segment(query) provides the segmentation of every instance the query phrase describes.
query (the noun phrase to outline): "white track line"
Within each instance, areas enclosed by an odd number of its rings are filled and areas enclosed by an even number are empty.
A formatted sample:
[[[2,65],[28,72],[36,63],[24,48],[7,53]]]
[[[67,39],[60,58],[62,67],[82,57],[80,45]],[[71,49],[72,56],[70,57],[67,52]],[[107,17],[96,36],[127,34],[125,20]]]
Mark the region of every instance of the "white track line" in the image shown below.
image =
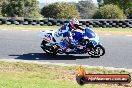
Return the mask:
[[[131,37],[132,37],[132,35],[126,35],[124,36]],[[105,34],[103,34],[108,36],[113,34]]]
[[[9,30],[7,29],[0,29],[1,30]]]
[[[111,34],[103,34],[106,35],[113,35]]]
[[[28,30],[21,30],[24,31],[30,31]]]
[[[132,37],[132,35],[127,35],[125,36]]]

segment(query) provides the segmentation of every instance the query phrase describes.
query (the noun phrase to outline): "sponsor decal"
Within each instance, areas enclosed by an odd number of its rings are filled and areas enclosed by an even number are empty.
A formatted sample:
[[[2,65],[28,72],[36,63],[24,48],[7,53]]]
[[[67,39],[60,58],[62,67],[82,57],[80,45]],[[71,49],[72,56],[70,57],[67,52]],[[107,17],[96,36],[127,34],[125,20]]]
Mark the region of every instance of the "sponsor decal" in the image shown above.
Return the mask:
[[[83,67],[81,66],[80,66],[76,75],[76,80],[79,85],[87,84],[92,83],[111,83],[115,84],[116,83],[130,83],[131,82],[131,78],[130,74],[87,74]]]

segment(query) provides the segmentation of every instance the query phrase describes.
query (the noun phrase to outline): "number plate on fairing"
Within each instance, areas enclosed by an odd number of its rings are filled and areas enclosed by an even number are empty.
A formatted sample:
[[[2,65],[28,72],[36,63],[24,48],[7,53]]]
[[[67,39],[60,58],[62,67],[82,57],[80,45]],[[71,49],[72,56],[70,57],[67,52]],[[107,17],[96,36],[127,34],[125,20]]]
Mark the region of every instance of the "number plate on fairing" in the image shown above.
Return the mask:
[[[45,34],[43,39],[47,41],[50,41],[51,39],[51,35],[49,34],[46,35]]]

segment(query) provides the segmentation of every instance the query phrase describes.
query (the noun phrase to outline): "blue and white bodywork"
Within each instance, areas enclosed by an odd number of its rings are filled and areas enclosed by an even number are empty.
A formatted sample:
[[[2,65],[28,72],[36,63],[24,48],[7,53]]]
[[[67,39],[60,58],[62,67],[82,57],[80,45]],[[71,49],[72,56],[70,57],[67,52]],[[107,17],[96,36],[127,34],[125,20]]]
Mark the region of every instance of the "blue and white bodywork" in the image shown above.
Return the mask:
[[[65,36],[65,39],[63,34],[58,31],[60,30],[46,30],[39,33],[41,34],[39,34],[42,39],[43,39],[41,44],[41,48],[47,53],[57,54],[58,53],[63,54],[61,53],[70,54],[86,54],[86,53],[90,55],[91,56],[103,56],[105,53],[105,49],[102,44],[99,40],[99,37],[97,33],[91,29],[89,28],[85,28],[84,31],[73,31],[72,34],[73,32],[73,37],[76,42],[76,47],[74,48],[72,52],[66,52],[63,50],[63,46],[64,46],[69,42],[65,41],[67,40]]]

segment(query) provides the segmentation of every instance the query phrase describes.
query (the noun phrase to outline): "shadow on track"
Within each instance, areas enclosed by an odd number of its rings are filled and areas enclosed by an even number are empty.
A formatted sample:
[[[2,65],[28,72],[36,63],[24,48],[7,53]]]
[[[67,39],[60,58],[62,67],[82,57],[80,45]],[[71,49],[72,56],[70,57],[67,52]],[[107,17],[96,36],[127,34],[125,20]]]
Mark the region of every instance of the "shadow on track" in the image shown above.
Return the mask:
[[[27,53],[29,54],[17,55],[8,55],[11,56],[15,56],[16,58],[15,59],[29,60],[70,60],[83,59],[90,59],[90,56],[83,56],[69,55],[54,55],[43,53]]]

